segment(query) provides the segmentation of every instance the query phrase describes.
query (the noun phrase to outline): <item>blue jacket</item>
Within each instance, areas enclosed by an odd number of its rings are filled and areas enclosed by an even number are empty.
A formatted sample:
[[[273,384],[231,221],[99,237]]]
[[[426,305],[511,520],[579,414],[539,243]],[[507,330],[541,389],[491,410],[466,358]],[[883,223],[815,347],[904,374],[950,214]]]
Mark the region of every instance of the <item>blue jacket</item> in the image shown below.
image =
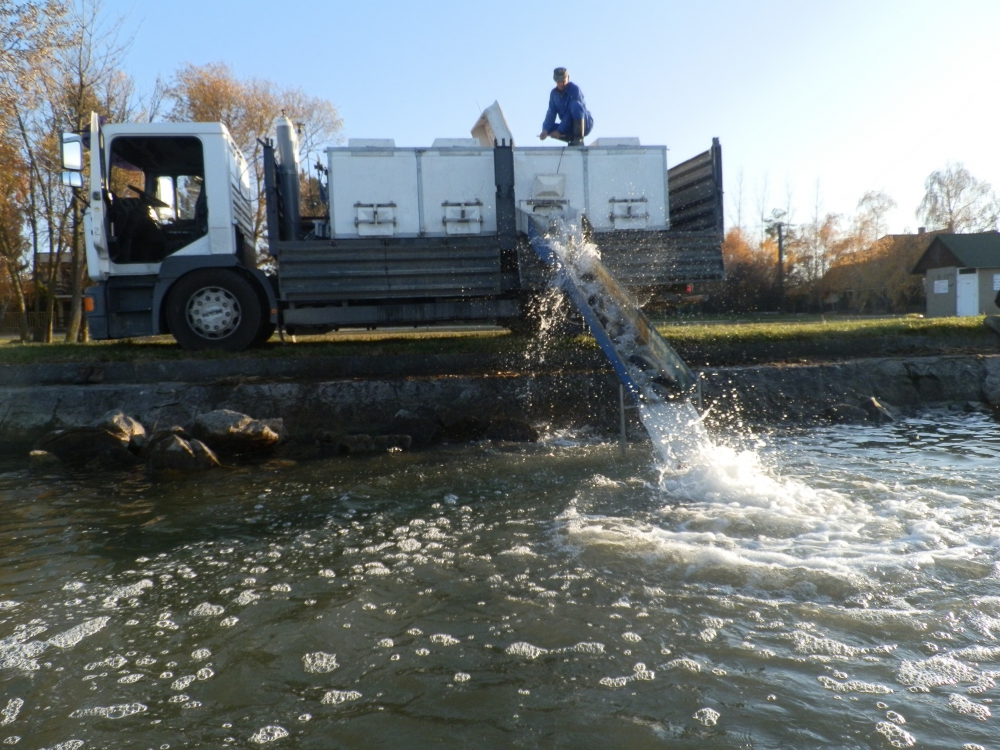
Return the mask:
[[[593,119],[586,107],[582,91],[576,84],[569,82],[561,93],[556,87],[551,90],[548,110],[542,128],[544,132],[550,132],[556,128],[555,124],[557,116],[560,121],[558,130],[562,132],[571,132],[573,119],[584,119],[586,132],[591,132],[593,125]]]

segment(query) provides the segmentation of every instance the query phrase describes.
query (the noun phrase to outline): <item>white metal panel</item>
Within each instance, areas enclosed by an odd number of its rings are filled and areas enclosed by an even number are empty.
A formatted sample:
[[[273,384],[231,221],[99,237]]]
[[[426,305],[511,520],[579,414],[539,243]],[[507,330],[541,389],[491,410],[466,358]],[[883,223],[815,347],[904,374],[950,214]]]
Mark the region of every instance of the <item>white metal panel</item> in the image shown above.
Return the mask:
[[[463,148],[452,146],[441,149],[430,149],[419,153],[422,218],[421,226],[424,234],[431,236],[450,234],[491,234],[496,232],[496,192],[493,150],[476,146]],[[473,214],[482,219],[472,224]]]
[[[957,295],[956,304],[956,316],[974,316],[979,314],[978,272],[974,270],[972,272],[962,273],[966,269],[961,269],[957,275],[956,291]]]
[[[515,197],[519,208],[527,212],[543,210],[528,203],[533,195],[537,176],[560,175],[565,176],[565,186],[562,199],[571,211],[586,213],[584,148],[543,148],[514,149]],[[543,179],[539,184],[552,184],[553,179]],[[522,225],[521,230],[527,231]]]
[[[358,206],[392,206],[395,224],[392,233],[396,236],[418,236],[420,231],[417,155],[415,149],[391,149],[366,147],[362,148],[328,148],[330,208],[333,238],[360,237],[358,219]],[[385,226],[377,234],[388,233]]]
[[[587,174],[589,203],[587,215],[594,230],[599,232],[615,229],[645,229],[658,230],[667,229],[669,225],[666,166],[666,149],[662,147],[622,147],[600,148],[586,148],[588,164]]]

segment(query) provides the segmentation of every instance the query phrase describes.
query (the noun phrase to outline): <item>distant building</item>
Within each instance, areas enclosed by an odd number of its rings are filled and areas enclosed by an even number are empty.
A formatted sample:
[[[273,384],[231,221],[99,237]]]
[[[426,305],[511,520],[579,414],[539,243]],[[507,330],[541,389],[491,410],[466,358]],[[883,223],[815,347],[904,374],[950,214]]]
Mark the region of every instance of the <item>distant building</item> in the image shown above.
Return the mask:
[[[1000,288],[1000,232],[985,232],[968,234],[937,234],[914,267],[912,273],[923,274],[927,300],[926,313],[928,317],[965,316],[1000,313],[994,301]]]

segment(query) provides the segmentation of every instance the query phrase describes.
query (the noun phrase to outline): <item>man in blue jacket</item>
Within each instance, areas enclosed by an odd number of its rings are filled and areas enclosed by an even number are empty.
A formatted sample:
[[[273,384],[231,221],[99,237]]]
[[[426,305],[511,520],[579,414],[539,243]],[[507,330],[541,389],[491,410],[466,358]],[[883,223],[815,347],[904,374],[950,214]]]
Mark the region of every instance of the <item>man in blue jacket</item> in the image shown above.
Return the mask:
[[[586,107],[582,92],[577,85],[569,82],[569,75],[566,68],[560,67],[554,70],[553,78],[557,86],[551,91],[548,110],[539,139],[544,140],[549,137],[568,142],[569,146],[583,146],[583,138],[590,133],[593,127],[593,119]],[[557,116],[559,120],[558,126],[556,122]]]

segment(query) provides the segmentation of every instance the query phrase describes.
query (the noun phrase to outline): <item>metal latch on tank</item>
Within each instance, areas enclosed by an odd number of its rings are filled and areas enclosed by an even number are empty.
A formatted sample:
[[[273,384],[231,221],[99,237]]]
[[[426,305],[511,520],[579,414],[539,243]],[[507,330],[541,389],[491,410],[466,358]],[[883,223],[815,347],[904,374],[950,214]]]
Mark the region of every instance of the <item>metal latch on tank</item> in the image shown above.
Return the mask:
[[[359,203],[354,204],[356,214],[354,222],[360,236],[390,236],[394,234],[397,225],[396,214],[397,205],[393,203],[378,203],[367,204]]]
[[[482,203],[479,199],[472,202],[452,202],[446,201],[441,204],[444,211],[442,220],[447,234],[452,235],[460,235],[481,234],[483,222],[482,211]]]
[[[640,229],[646,227],[649,215],[646,196],[637,198],[611,198],[609,201],[611,208],[609,217],[615,229]]]

